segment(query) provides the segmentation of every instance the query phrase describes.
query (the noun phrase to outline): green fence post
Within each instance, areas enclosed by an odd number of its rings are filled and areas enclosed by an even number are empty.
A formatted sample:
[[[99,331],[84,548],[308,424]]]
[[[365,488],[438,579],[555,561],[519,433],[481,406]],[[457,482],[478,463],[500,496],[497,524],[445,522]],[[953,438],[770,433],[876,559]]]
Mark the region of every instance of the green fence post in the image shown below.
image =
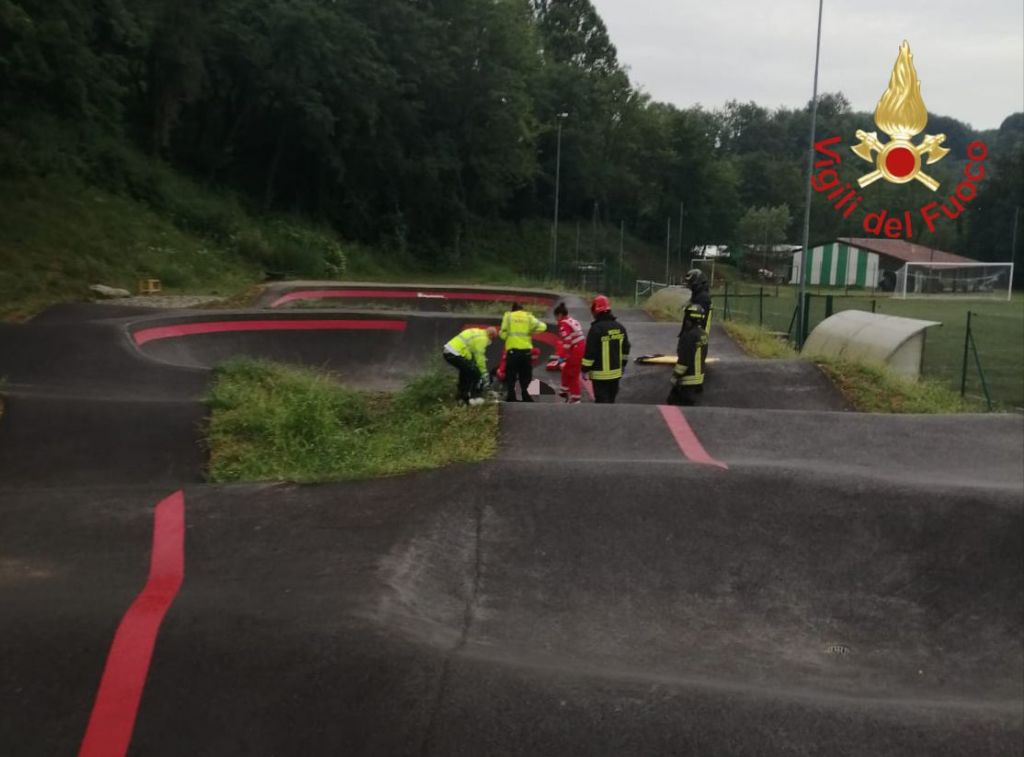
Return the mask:
[[[759,326],[763,327],[764,321],[764,288],[763,286],[759,288]]]
[[[967,373],[968,357],[968,353],[970,341],[971,327],[971,321],[972,313],[968,310],[962,359],[962,369],[960,393],[961,397],[965,396]]]
[[[730,282],[726,281],[724,287],[724,298],[723,319],[728,320],[730,316],[729,309],[729,283]]]
[[[825,302],[825,318],[827,319],[833,315],[833,310],[834,306],[833,295],[827,295]]]
[[[970,342],[973,353],[976,366],[978,371],[987,405],[987,410],[992,411],[992,401],[986,378],[980,360],[980,358],[972,332],[969,332],[970,336]]]
[[[871,303],[871,312],[874,313],[876,312],[876,300],[872,298]]]
[[[798,347],[802,349],[809,333],[810,315],[810,308],[812,293],[806,292],[804,295],[804,311],[805,315],[802,326],[803,326],[799,339]]]
[[[794,341],[793,332],[795,322],[796,324],[797,317],[799,313],[799,307],[795,307],[789,325],[787,329],[787,336],[790,341]]]

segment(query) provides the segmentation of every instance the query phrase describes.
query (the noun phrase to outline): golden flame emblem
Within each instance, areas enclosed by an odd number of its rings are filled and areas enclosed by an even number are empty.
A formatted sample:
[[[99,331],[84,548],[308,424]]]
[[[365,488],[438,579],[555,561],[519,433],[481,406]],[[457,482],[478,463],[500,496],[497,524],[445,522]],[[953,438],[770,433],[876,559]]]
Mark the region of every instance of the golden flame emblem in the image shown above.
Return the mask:
[[[927,155],[929,165],[941,160],[950,151],[942,145],[946,135],[925,135],[920,145],[914,145],[911,139],[925,128],[928,118],[908,41],[903,40],[887,88],[880,99],[875,111],[875,122],[878,128],[892,139],[887,143],[880,142],[876,132],[857,131],[856,135],[861,141],[850,149],[859,157],[876,165],[877,169],[859,178],[858,183],[862,188],[881,178],[894,183],[906,183],[916,179],[933,191],[939,187],[940,183],[922,171],[922,156]]]

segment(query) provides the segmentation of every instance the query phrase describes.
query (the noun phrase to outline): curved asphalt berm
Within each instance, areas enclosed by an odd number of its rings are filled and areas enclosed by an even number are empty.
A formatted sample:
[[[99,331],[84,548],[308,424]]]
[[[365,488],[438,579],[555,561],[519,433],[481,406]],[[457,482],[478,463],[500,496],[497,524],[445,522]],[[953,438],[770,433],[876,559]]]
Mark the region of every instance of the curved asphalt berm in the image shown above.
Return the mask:
[[[1018,416],[894,417],[831,411],[702,407],[674,416],[656,406],[503,405],[500,456],[493,462],[383,480],[305,487],[285,485],[185,486],[185,579],[161,626],[132,738],[131,755],[359,754],[364,755],[1019,755],[1022,734],[1023,434]],[[0,750],[11,755],[73,753],[81,743],[117,624],[146,580],[155,505],[181,483],[141,484],[121,462],[108,457],[90,486],[68,486],[42,476],[10,485],[11,468],[0,468]],[[57,319],[0,330],[0,374],[14,369],[9,416],[0,419],[0,463],[28,438],[14,426],[19,406],[91,389],[94,403],[114,402],[110,388],[131,383],[122,434],[145,402],[196,400],[208,371],[171,366],[176,354],[146,355],[134,343],[138,313],[63,323],[75,327],[58,338]],[[671,352],[675,334],[637,324],[636,339],[645,350]],[[45,370],[56,357],[26,332],[70,353],[80,377]],[[62,427],[84,445],[110,436],[98,416],[90,424]],[[165,313],[141,322],[144,328],[213,320]],[[726,343],[715,339],[719,378],[731,367]],[[12,343],[32,366],[8,361]],[[88,361],[89,353],[108,361],[110,375]]]
[[[546,290],[472,285],[404,284],[360,282],[290,281],[267,285],[256,301],[256,307],[276,308],[300,305],[311,302],[321,305],[333,302],[342,303],[344,307],[353,307],[362,303],[429,312],[449,312],[453,310],[471,308],[474,303],[502,302],[511,303],[515,301],[552,307],[559,297],[557,293]]]

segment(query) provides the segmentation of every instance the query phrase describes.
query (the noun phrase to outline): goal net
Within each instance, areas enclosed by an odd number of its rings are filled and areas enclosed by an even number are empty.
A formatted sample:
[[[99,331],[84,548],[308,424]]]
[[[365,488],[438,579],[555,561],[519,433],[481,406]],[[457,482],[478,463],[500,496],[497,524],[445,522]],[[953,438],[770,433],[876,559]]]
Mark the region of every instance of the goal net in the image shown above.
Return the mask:
[[[907,263],[896,274],[894,296],[899,298],[918,297],[933,297],[1010,300],[1012,291],[1013,263],[980,263]]]

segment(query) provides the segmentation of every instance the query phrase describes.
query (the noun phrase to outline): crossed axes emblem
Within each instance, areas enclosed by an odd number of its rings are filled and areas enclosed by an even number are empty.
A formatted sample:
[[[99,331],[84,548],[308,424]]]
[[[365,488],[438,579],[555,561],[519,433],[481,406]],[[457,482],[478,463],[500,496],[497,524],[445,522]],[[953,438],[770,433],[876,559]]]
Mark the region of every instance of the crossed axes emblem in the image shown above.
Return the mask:
[[[941,184],[920,169],[921,156],[928,154],[927,164],[932,164],[940,160],[948,154],[950,150],[942,146],[945,134],[926,135],[920,145],[915,145],[907,139],[895,138],[885,145],[878,140],[877,132],[866,132],[857,129],[856,135],[861,142],[850,149],[864,160],[876,164],[876,170],[864,175],[858,179],[858,184],[862,188],[883,177],[890,178],[887,171],[883,170],[884,160],[883,156],[897,146],[915,153],[916,159],[916,170],[904,180],[916,179],[934,192]]]

